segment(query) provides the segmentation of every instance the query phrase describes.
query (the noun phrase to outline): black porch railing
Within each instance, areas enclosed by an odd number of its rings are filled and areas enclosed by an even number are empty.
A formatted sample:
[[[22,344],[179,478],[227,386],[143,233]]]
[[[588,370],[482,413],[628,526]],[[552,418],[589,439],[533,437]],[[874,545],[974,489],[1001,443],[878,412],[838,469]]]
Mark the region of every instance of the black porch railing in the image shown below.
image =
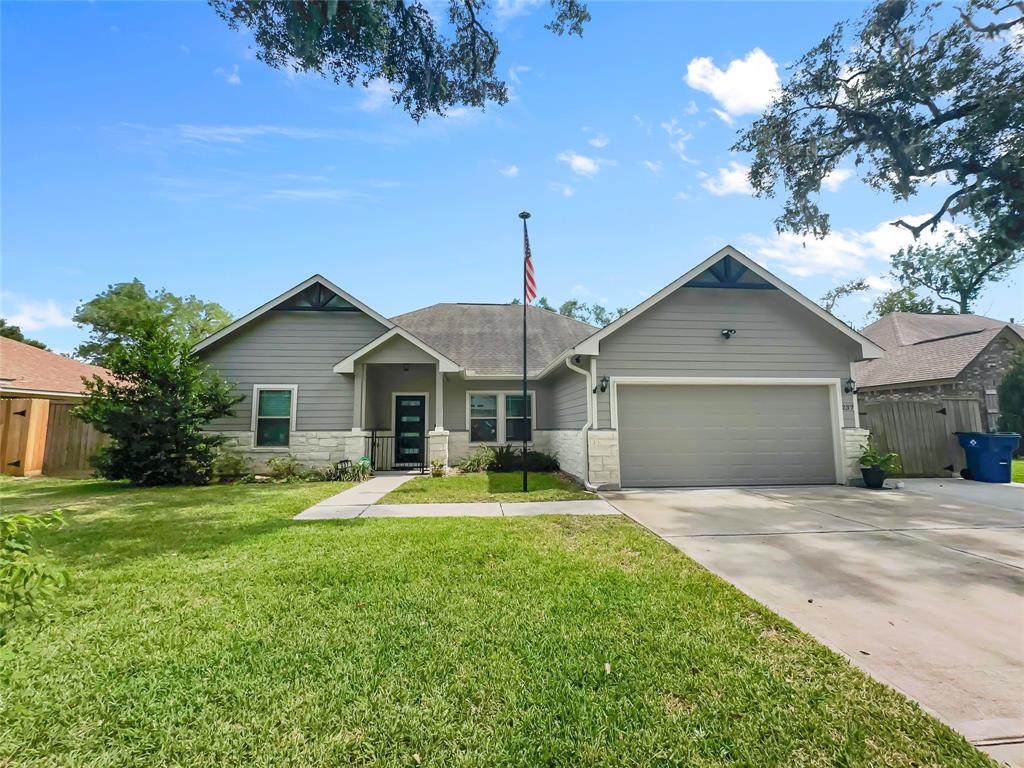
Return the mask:
[[[424,473],[429,465],[429,439],[425,436],[407,436],[381,435],[372,430],[370,435],[365,438],[365,454],[369,459],[374,471],[403,470],[417,470]]]

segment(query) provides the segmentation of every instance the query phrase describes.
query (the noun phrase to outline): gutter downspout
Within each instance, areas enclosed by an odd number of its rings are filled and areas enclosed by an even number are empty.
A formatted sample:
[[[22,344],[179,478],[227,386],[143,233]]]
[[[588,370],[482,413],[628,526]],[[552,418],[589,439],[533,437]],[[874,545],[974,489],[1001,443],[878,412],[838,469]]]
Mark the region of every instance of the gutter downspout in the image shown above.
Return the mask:
[[[586,489],[592,491],[598,490],[589,481],[589,442],[588,433],[594,421],[593,406],[593,382],[591,372],[577,366],[572,362],[573,356],[566,356],[565,363],[567,368],[584,376],[587,388],[586,397],[587,420],[580,433],[583,439],[584,469],[586,477],[582,478]]]

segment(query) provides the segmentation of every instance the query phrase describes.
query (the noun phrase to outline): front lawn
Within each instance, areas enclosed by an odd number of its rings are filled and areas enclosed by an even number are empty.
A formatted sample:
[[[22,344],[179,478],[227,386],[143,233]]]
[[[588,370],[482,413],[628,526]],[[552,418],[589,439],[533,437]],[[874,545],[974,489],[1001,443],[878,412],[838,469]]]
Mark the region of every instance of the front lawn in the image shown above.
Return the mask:
[[[489,502],[567,501],[596,498],[595,494],[586,491],[569,478],[558,473],[528,473],[528,492],[522,492],[522,474],[518,472],[481,472],[477,473],[455,474],[437,478],[427,476],[416,478],[403,484],[383,497],[378,504]]]
[[[72,569],[73,581],[26,648],[0,665],[0,764],[4,766],[411,766],[887,766],[994,766],[959,736],[635,524],[621,517],[421,518],[294,522],[290,516],[339,489],[339,483],[139,490],[99,481],[0,481],[3,511],[69,508],[67,529],[46,536],[55,556]]]
[[[1024,483],[1024,459],[1012,460],[1011,469],[1011,482]]]

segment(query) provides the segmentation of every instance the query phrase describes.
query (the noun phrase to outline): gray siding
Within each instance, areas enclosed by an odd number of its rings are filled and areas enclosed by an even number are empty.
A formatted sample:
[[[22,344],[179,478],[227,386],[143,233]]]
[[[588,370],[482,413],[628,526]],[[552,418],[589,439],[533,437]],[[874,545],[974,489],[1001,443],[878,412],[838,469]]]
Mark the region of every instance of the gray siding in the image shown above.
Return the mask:
[[[245,399],[235,407],[235,416],[218,420],[210,427],[225,431],[247,431],[251,429],[252,388],[254,384],[298,384],[296,430],[346,430],[352,427],[354,376],[333,373],[334,365],[386,331],[384,326],[363,313],[350,312],[270,311],[220,342],[200,352],[200,357],[228,380]]]
[[[479,380],[475,379],[465,380],[456,374],[445,374],[444,387],[444,420],[446,429],[456,431],[467,431],[466,418],[466,410],[467,406],[466,393],[470,391],[481,392],[522,392],[522,379]],[[528,383],[528,390],[536,392],[537,402],[537,429],[549,429],[542,414],[542,402],[547,398],[542,383],[531,380]]]
[[[395,392],[428,394],[426,421],[428,428],[433,429],[435,413],[435,365],[411,364],[408,371],[403,370],[403,364],[367,365],[366,399],[364,428],[389,431],[393,429],[392,416]]]
[[[538,393],[538,420],[544,424],[543,429],[581,429],[586,424],[587,412],[587,396],[586,377],[567,368],[563,364],[560,370],[556,369],[540,383],[545,386]]]
[[[681,288],[600,342],[597,376],[657,376],[825,377],[846,380],[850,375],[850,364],[860,352],[856,344],[838,330],[829,326],[780,291],[703,288]],[[610,392],[598,393],[598,428],[610,428]],[[844,395],[844,426],[853,426],[852,398]],[[720,332],[725,328],[737,330],[734,337],[725,341]]]

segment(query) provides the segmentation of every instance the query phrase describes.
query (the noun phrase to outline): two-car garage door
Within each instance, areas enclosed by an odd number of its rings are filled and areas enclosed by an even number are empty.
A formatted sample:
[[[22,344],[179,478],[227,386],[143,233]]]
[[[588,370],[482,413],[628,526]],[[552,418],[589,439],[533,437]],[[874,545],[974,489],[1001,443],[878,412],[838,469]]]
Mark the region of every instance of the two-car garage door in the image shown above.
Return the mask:
[[[829,484],[837,482],[829,388],[825,386],[751,385],[619,385],[616,391],[621,483],[623,487],[638,487],[804,484]]]

